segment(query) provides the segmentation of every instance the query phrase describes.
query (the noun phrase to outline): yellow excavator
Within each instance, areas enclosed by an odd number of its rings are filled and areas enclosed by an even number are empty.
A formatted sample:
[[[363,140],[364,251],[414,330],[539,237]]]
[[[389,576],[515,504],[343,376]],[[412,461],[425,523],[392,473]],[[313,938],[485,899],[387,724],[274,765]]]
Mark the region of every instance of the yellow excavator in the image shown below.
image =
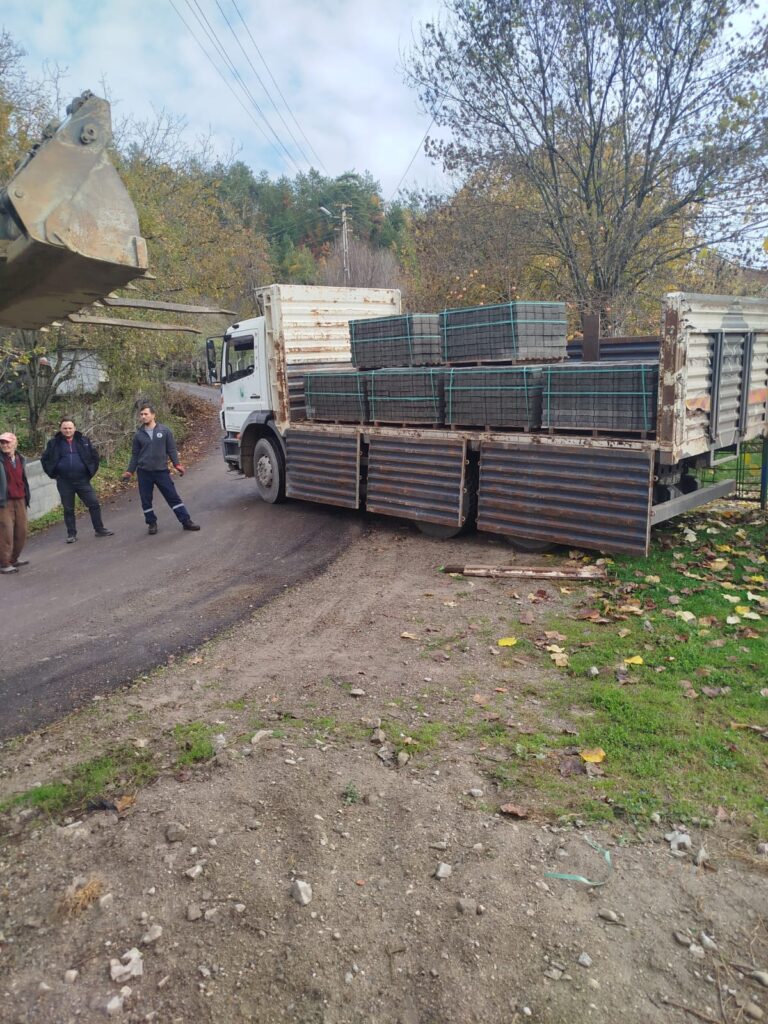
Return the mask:
[[[7,185],[0,189],[0,326],[37,329],[74,313],[148,272],[147,246],[140,233],[138,214],[108,155],[111,138],[111,118],[109,102],[86,91],[67,107],[68,118],[61,124],[49,124],[42,138],[20,163]]]

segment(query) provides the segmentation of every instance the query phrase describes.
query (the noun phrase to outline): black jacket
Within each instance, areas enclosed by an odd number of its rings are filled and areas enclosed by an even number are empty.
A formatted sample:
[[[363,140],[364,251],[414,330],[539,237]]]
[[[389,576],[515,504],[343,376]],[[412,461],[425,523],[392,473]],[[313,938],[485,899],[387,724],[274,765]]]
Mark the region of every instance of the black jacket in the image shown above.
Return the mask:
[[[89,479],[95,475],[98,469],[100,461],[99,453],[88,437],[79,431],[75,431],[74,436],[75,445],[87,471]],[[63,449],[58,442],[66,440],[60,430],[49,441],[41,458],[42,468],[49,477],[55,479],[58,475],[58,466],[63,454]]]
[[[0,455],[0,507],[5,507],[7,503],[7,478],[4,464],[4,460]],[[25,494],[25,505],[29,508],[30,502],[30,491],[26,473],[26,459],[17,452],[16,456],[21,462],[23,473],[23,479]]]
[[[132,473],[139,469],[158,472],[167,469],[169,458],[174,467],[178,465],[180,460],[174,437],[169,427],[158,422],[154,429],[153,437],[151,440],[143,426],[139,428],[133,438],[132,453],[128,467],[128,471]]]

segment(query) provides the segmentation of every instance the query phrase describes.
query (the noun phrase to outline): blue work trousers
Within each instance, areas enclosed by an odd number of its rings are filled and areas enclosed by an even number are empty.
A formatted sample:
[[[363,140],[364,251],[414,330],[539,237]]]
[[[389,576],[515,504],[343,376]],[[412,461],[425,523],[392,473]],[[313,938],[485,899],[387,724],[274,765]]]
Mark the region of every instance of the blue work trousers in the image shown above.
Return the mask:
[[[157,523],[157,518],[153,508],[153,495],[156,486],[176,516],[179,522],[183,524],[192,519],[177,491],[171,478],[169,470],[153,471],[138,469],[137,476],[142,509],[147,524]]]

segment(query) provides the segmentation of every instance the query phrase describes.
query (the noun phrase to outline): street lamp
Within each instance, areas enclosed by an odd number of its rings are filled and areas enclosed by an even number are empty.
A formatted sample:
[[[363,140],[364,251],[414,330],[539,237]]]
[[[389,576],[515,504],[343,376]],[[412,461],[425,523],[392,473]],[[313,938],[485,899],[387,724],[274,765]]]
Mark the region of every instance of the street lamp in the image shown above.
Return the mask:
[[[340,204],[341,214],[339,218],[323,205],[319,205],[319,210],[332,220],[340,220],[341,224],[342,252],[343,262],[343,271],[345,284],[349,286],[350,277],[348,237],[347,204]]]

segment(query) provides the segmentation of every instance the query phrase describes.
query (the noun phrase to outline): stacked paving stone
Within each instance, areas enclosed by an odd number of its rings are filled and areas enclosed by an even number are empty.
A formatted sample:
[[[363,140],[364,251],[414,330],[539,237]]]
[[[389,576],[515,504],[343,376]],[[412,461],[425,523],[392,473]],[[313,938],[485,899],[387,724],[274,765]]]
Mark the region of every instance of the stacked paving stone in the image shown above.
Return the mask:
[[[512,302],[503,304],[443,311],[440,315],[440,328],[445,362],[453,364],[478,363],[531,362],[537,360],[562,360],[566,358],[566,312],[564,303],[532,302]]]
[[[401,369],[372,370],[368,375],[369,418],[376,423],[393,423],[442,425],[444,421],[444,379],[446,371],[441,368]]]
[[[460,426],[486,426],[491,428],[538,429],[541,424],[542,394],[542,368],[531,366],[454,368],[446,371],[445,424]]]
[[[306,407],[306,418],[310,420],[337,422],[366,422],[369,418],[367,387],[369,374],[357,372],[307,372],[304,379],[304,395]]]
[[[570,363],[542,367],[543,386],[542,426],[554,429],[649,433],[655,431],[658,396],[658,364],[654,362],[594,362]]]
[[[408,314],[404,315],[350,321],[351,357],[354,366],[363,369],[373,369],[441,364],[442,358],[438,314]]]

